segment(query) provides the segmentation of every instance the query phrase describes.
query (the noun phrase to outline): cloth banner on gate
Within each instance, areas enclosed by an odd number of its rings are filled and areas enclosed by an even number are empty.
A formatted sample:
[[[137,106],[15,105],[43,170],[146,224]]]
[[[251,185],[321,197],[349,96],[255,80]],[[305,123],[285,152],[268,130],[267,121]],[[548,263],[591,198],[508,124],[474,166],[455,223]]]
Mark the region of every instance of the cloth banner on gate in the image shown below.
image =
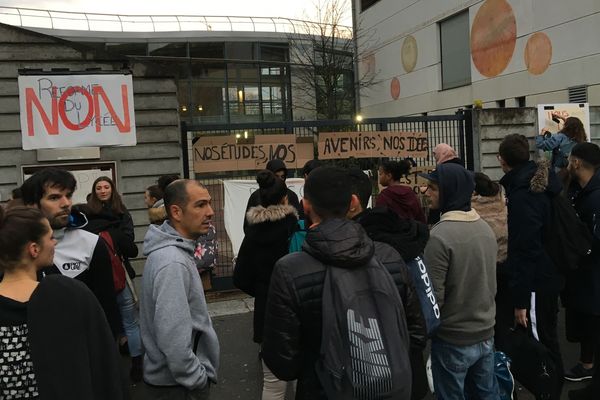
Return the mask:
[[[237,257],[242,242],[244,237],[243,225],[247,203],[251,194],[258,189],[258,183],[254,180],[223,180],[224,194],[224,222],[225,228],[232,245],[234,257]],[[286,183],[287,187],[298,195],[299,200],[303,198],[304,179],[300,178],[287,178]]]

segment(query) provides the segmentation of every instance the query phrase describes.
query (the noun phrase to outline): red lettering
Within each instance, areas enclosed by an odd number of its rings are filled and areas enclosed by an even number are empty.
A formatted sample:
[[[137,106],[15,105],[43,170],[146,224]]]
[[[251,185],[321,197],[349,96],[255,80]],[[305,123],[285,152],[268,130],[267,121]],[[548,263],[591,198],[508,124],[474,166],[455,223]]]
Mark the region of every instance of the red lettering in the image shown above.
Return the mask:
[[[40,101],[37,97],[33,88],[25,88],[26,114],[28,129],[28,136],[34,136],[33,115],[33,106],[34,104],[42,120],[44,127],[49,135],[58,135],[58,120],[57,91],[56,87],[52,87],[52,99],[51,112],[52,120],[49,119]]]
[[[69,87],[61,96],[59,100],[59,111],[61,119],[65,127],[71,130],[75,131],[83,129],[89,125],[93,117],[94,110],[92,97],[88,91],[82,87],[77,86],[73,87]],[[76,93],[81,93],[86,99],[88,103],[88,112],[84,120],[78,124],[73,124],[69,119],[66,113],[65,105],[67,98],[71,96]]]
[[[99,97],[103,100],[120,133],[131,133],[131,126],[129,112],[129,108],[127,92],[127,87],[124,83],[121,87],[121,91],[123,107],[124,121],[120,119],[108,98],[104,90],[101,86],[94,86],[92,90],[94,97],[94,110],[96,117],[96,132],[101,132],[101,124],[99,123],[100,113],[100,106]]]

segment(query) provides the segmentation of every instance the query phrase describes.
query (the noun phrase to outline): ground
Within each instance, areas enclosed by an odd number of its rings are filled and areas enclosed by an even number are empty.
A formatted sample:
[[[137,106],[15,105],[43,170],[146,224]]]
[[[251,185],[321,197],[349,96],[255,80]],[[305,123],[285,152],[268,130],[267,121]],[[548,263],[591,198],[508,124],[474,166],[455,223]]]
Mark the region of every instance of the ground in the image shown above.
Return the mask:
[[[251,400],[260,399],[261,395],[262,373],[261,365],[258,355],[258,345],[252,342],[252,302],[235,295],[234,300],[218,301],[210,303],[210,311],[213,316],[213,323],[220,340],[221,352],[221,364],[219,372],[219,382],[211,391],[211,399],[218,400],[232,400],[236,399]],[[576,363],[578,356],[578,346],[567,342],[564,338],[564,313],[561,313],[559,330],[565,367],[569,368]],[[568,399],[568,391],[581,387],[583,385],[566,382],[564,388],[562,399]],[[518,388],[518,400],[534,400],[533,396],[523,389]],[[132,400],[143,400],[138,386],[131,386]],[[128,365],[128,361],[124,359],[124,365]],[[428,400],[434,398],[429,395]],[[288,400],[292,398],[288,396]]]

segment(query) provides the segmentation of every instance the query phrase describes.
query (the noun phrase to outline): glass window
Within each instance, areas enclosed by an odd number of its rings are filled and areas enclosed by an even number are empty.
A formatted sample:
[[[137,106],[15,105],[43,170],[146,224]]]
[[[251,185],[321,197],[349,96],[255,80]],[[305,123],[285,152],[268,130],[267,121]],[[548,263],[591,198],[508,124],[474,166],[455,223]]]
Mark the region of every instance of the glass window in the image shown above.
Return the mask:
[[[187,42],[176,42],[174,43],[149,43],[148,45],[149,55],[152,56],[177,57],[187,57]]]
[[[261,52],[260,59],[267,61],[278,61],[283,62],[288,61],[288,47],[284,45],[278,46],[261,44],[260,48]]]
[[[190,57],[195,58],[209,58],[224,59],[224,43],[217,43],[211,42],[209,43],[190,43]]]
[[[440,29],[441,56],[442,76],[442,89],[448,89],[471,84],[471,62],[469,32],[469,15],[468,10],[451,17],[439,23]]]
[[[215,80],[224,81],[225,77],[226,68],[226,64],[222,62],[207,62],[195,60],[191,59],[191,74],[193,78],[200,79],[210,79]]]
[[[365,11],[379,1],[380,0],[361,0],[361,12]]]
[[[106,46],[107,51],[123,55],[130,55],[147,56],[147,43],[107,43]]]
[[[241,60],[254,60],[254,43],[250,42],[231,42],[225,44],[226,58],[230,59]]]
[[[224,85],[221,83],[208,81],[196,80],[192,82],[192,93],[191,114],[195,123],[215,123],[226,122],[226,103]]]
[[[179,114],[182,120],[189,120],[192,114],[191,109],[189,92],[190,88],[189,86],[190,84],[189,80],[185,79],[181,79],[177,81],[178,91]]]

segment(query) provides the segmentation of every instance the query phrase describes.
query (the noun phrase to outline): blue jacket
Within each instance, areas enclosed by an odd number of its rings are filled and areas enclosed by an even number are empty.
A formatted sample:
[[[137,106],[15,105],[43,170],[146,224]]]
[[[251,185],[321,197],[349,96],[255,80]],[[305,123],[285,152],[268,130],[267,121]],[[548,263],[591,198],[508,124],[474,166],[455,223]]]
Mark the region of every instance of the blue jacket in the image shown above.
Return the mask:
[[[552,166],[557,169],[564,168],[568,165],[568,157],[576,142],[568,137],[567,135],[561,132],[551,135],[548,139],[541,135],[536,136],[536,147],[539,149],[552,152]]]
[[[529,308],[531,292],[542,291],[559,293],[563,285],[563,280],[556,267],[544,249],[544,227],[549,222],[551,207],[551,197],[559,194],[563,188],[546,160],[536,164],[531,160],[508,172],[499,182],[506,188],[508,219],[508,250],[506,265],[509,276],[509,287],[514,308],[524,309]]]
[[[600,316],[600,171],[599,169],[583,189],[577,182],[573,181],[569,189],[569,195],[579,216],[593,234],[592,254],[587,257],[579,269],[570,273],[567,277],[565,290],[563,298],[566,307],[571,308],[582,313]]]

